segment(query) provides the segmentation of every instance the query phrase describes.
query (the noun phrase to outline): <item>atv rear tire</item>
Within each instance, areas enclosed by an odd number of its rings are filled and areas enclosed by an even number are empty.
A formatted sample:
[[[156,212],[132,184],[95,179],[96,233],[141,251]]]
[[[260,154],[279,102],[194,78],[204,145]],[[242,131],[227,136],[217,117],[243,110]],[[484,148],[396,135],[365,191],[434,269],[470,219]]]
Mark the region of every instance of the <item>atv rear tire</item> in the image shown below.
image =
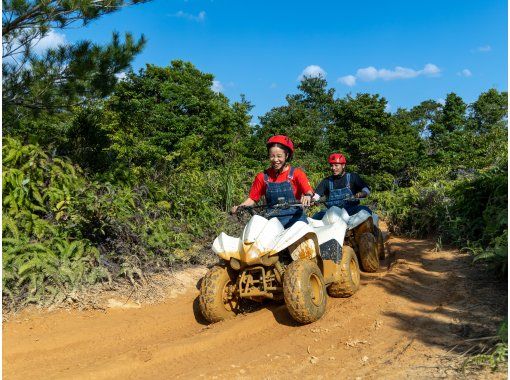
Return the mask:
[[[357,257],[353,249],[347,245],[342,248],[342,258],[340,263],[341,277],[339,281],[331,283],[328,289],[329,295],[333,297],[341,297],[343,298],[352,296],[359,288],[360,284],[360,271]]]
[[[327,300],[325,282],[322,274],[319,268],[315,262],[308,260],[298,260],[291,263],[287,268],[285,272],[283,286],[285,303],[289,312],[293,319],[300,323],[305,324],[317,321],[325,313]]]
[[[236,283],[236,275],[233,271],[221,266],[213,266],[206,274],[202,280],[199,299],[200,310],[203,315],[209,322],[213,323],[234,317],[239,310],[239,298],[237,294]]]
[[[359,250],[362,267],[365,272],[371,273],[376,272],[379,268],[379,258],[377,250],[377,243],[375,238],[373,234],[369,232],[364,232],[361,236],[359,240]]]
[[[376,239],[377,247],[377,249],[379,260],[385,260],[386,258],[386,251],[384,245],[384,238],[382,232],[378,227],[374,227],[374,235]]]

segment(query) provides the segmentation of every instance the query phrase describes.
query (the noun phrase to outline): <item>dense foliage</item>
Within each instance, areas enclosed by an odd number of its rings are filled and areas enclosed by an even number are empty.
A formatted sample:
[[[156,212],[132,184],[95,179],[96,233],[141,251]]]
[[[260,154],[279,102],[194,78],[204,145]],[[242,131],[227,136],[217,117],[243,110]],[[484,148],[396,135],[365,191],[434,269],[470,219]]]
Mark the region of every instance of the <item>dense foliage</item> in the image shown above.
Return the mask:
[[[128,32],[122,40],[118,33],[113,33],[111,42],[103,47],[85,39],[73,44],[63,42],[56,47],[44,50],[39,49],[38,45],[46,38],[55,38],[55,30],[78,25],[84,25],[101,16],[118,10],[124,6],[144,2],[144,0],[7,0],[3,2],[2,17],[2,93],[3,131],[10,135],[16,135],[34,142],[53,142],[77,107],[81,107],[109,95],[117,82],[117,75],[129,68],[131,62],[146,44],[143,35],[137,40]]]
[[[358,170],[376,191],[371,202],[385,215],[393,232],[418,236],[435,235],[443,243],[452,243],[473,251],[477,260],[490,259],[498,273],[505,274],[507,262],[507,168],[505,115],[496,101],[507,95],[493,90],[483,94],[456,128],[441,128],[459,116],[444,116],[443,106],[425,102],[411,110],[398,110],[394,115],[385,111],[386,100],[376,95],[362,94],[337,100],[322,78],[307,78],[300,84],[300,94],[288,96],[289,104],[266,113],[257,128],[250,128],[248,112],[251,106],[246,101],[230,104],[224,96],[211,91],[213,76],[201,73],[190,63],[176,61],[166,68],[149,66],[138,73],[131,73],[117,85],[112,95],[87,107],[75,110],[60,127],[59,141],[48,143],[46,137],[34,145],[23,143],[22,132],[3,138],[3,172],[4,302],[11,304],[67,298],[83,284],[114,280],[122,275],[135,283],[144,281],[144,275],[178,263],[198,262],[218,230],[233,230],[226,213],[232,205],[243,199],[255,173],[265,166],[265,138],[274,133],[286,133],[294,137],[297,147],[296,164],[304,167],[315,185],[327,172],[325,156],[339,149],[348,156],[351,170]],[[312,135],[305,133],[319,124]],[[496,103],[492,109],[486,102]]]
[[[164,67],[149,65],[137,72],[129,71],[130,62],[144,46],[144,37],[136,41],[129,33],[122,42],[117,34],[107,46],[97,46],[88,40],[35,54],[31,42],[73,22],[85,23],[122,6],[142,1],[76,1],[65,2],[53,1],[4,1],[3,126],[3,303],[9,307],[34,302],[50,302],[70,297],[83,285],[126,278],[134,284],[144,283],[146,274],[179,264],[198,262],[205,257],[213,237],[221,230],[229,232],[239,227],[226,214],[232,205],[243,200],[256,173],[267,165],[265,141],[272,134],[289,134],[296,144],[295,164],[304,168],[313,186],[329,172],[325,159],[331,152],[342,151],[348,158],[348,170],[359,172],[374,191],[372,205],[385,215],[393,232],[418,236],[434,235],[443,243],[451,243],[470,250],[478,261],[488,261],[500,275],[507,272],[507,95],[491,88],[470,105],[455,93],[447,94],[444,105],[428,99],[409,110],[386,111],[387,102],[381,95],[361,93],[339,99],[323,78],[303,78],[296,94],[287,95],[287,104],[270,110],[253,126],[249,112],[252,106],[243,96],[240,102],[230,102],[223,94],[212,91],[213,75],[202,72],[190,63],[177,60]],[[127,75],[120,81],[117,74],[127,71]]]

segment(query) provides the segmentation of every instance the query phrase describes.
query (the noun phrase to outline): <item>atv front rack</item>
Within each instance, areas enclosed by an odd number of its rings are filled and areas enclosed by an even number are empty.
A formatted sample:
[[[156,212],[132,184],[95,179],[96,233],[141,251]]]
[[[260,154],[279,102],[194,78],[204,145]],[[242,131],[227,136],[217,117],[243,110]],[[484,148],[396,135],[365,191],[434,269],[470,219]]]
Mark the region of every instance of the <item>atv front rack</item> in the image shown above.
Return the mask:
[[[240,276],[238,286],[239,292],[239,296],[243,298],[247,298],[262,297],[271,299],[275,299],[275,293],[279,293],[283,292],[283,287],[279,283],[278,276],[275,272],[274,268],[267,269],[262,266],[253,266],[245,269]]]

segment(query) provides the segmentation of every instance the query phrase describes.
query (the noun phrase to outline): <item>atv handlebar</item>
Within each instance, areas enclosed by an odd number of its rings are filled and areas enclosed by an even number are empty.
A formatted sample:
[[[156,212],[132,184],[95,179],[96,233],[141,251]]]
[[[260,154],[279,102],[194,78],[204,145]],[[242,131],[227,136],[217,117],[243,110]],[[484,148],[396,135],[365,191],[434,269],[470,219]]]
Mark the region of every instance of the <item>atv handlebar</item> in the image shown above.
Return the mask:
[[[323,198],[322,200],[314,201],[312,199],[312,207],[313,205],[322,204],[326,204],[327,202],[327,200]],[[342,199],[342,201],[358,201],[362,198],[358,198],[354,196],[350,197]]]
[[[267,204],[251,206],[239,206],[234,214],[235,214],[239,220],[243,214],[247,211],[252,216],[256,214],[269,215],[276,209],[287,209],[291,207],[300,207],[302,208],[309,207],[320,204],[326,204],[326,199],[322,199],[324,200],[314,201],[309,205],[311,206],[303,206],[303,204],[299,202],[281,202],[271,206],[271,210],[266,209],[268,208]],[[347,198],[343,199],[343,201],[355,201],[360,199],[354,196]],[[263,210],[257,213],[256,210]]]
[[[271,212],[271,210],[267,210],[268,207],[266,203],[262,205],[252,206],[238,206],[238,207],[235,213],[238,218],[244,213],[247,212],[251,215],[253,215],[256,213],[255,210],[261,210],[263,211],[258,213],[262,214],[266,214]],[[292,203],[288,202],[282,202],[275,205],[271,206],[271,209],[287,209],[291,207],[305,207],[301,203],[293,202]]]

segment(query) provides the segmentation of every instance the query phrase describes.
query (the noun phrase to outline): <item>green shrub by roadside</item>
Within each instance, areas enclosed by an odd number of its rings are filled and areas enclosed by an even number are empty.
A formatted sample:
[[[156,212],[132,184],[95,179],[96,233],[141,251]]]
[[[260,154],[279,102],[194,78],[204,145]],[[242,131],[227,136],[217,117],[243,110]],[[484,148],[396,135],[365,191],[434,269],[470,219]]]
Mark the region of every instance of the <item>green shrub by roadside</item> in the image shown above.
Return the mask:
[[[423,171],[418,179],[409,187],[374,194],[374,200],[386,219],[391,230],[396,233],[422,237],[429,235],[437,236],[442,242],[464,247],[474,253],[474,261],[487,260],[498,274],[505,275],[507,270],[507,215],[508,211],[507,200],[508,175],[505,164],[485,170],[469,170],[444,168],[436,168]]]
[[[132,282],[143,281],[145,271],[153,272],[173,264],[201,261],[200,254],[217,227],[225,224],[227,214],[217,211],[221,208],[225,209],[235,194],[235,188],[230,188],[231,195],[222,180],[226,174],[219,171],[175,173],[167,183],[152,187],[102,183],[89,180],[79,168],[65,159],[50,156],[36,145],[24,145],[17,139],[3,138],[3,300],[6,307],[30,303],[51,302],[64,299],[82,286],[100,281],[112,281],[122,275]]]
[[[96,265],[99,259],[99,251],[89,240],[78,234],[75,227],[76,215],[69,215],[69,208],[74,201],[77,190],[85,186],[85,182],[79,170],[64,160],[49,156],[35,145],[22,145],[20,141],[5,137],[3,147],[3,291],[11,303],[39,302],[44,298],[54,298],[70,292],[83,283],[92,283],[105,276],[105,271]]]
[[[485,353],[473,356],[465,360],[462,367],[464,370],[471,367],[478,367],[489,366],[494,372],[498,369],[500,365],[507,363],[508,359],[508,316],[501,324],[498,330],[497,336],[491,338],[497,342]]]

